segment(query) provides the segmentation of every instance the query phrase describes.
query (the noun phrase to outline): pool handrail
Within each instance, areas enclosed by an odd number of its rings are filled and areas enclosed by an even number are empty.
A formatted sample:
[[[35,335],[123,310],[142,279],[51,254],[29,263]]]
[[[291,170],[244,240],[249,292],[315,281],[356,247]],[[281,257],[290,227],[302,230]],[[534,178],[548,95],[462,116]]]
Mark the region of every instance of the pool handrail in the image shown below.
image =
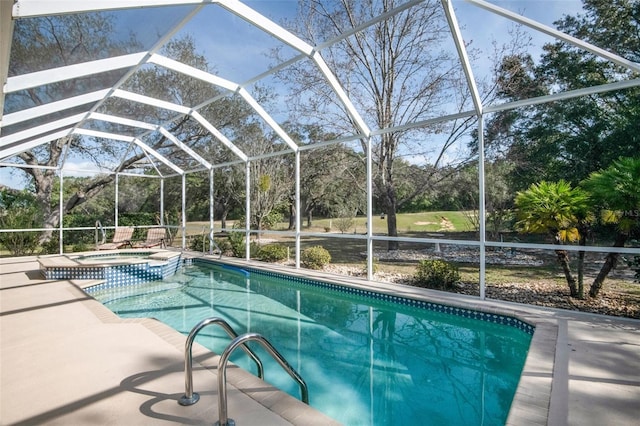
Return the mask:
[[[216,242],[213,235],[213,231],[210,231],[208,235],[208,239],[210,243],[210,247],[209,252],[210,255],[213,255],[215,249],[217,249],[219,253],[219,259],[221,259],[223,254],[222,250]],[[202,229],[203,243],[203,253],[205,252],[204,241],[205,230],[206,228],[204,225]]]
[[[301,390],[301,399],[305,404],[309,404],[308,388],[306,383],[293,367],[290,366],[286,360],[275,348],[268,340],[258,333],[247,333],[235,338],[227,347],[223,352],[219,359],[218,366],[218,398],[219,420],[215,425],[224,426],[235,426],[235,421],[227,416],[226,370],[227,363],[233,351],[239,347],[243,348],[246,347],[245,343],[249,341],[255,341],[261,344],[264,349],[273,357],[294,380],[298,382]]]
[[[192,347],[197,334],[205,327],[211,324],[219,325],[232,339],[236,339],[238,335],[228,323],[224,319],[217,317],[210,317],[201,321],[193,327],[187,338],[185,345],[185,393],[178,401],[180,405],[186,406],[195,404],[199,399],[199,395],[193,391]],[[258,378],[264,379],[264,369],[262,363],[255,353],[247,345],[242,345],[242,348],[257,365]]]
[[[95,243],[96,247],[106,242],[106,233],[104,228],[100,220],[96,220],[95,225]],[[99,238],[99,230],[101,233],[102,237],[100,242],[98,242]]]

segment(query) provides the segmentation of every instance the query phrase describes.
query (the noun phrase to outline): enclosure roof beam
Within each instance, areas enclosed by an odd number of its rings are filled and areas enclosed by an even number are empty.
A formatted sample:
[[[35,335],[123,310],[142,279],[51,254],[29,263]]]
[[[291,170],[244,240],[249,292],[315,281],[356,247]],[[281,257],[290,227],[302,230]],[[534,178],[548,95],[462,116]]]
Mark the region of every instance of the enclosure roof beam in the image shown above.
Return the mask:
[[[316,52],[312,58],[331,87],[344,105],[349,115],[355,123],[358,128],[366,137],[370,137],[371,131],[364,121],[352,103],[351,100],[342,87],[335,76],[333,74],[319,52]]]
[[[238,92],[242,97],[260,116],[289,146],[294,152],[298,150],[298,146],[290,137],[280,126],[262,107],[249,93],[245,88],[240,88]]]
[[[206,82],[225,89],[229,91],[234,92],[240,88],[239,84],[230,81],[217,76],[208,72],[203,71],[196,68],[174,60],[170,59],[158,54],[152,54],[148,61],[149,63],[153,63],[158,65]]]
[[[72,126],[84,117],[86,113],[82,113],[61,119],[38,126],[25,129],[25,130],[8,135],[0,138],[0,146],[4,146],[24,140],[62,128]]]
[[[450,31],[465,75],[469,91],[470,91],[474,106],[479,117],[482,113],[483,106],[482,104],[482,100],[477,87],[476,82],[465,45],[453,7],[451,0],[441,0]]]
[[[136,138],[132,141],[145,152],[151,155],[172,169],[178,174],[183,175],[184,171],[179,167],[162,155],[138,139]]]
[[[133,143],[142,149],[146,153],[151,155],[178,173],[183,174],[184,172],[181,168],[171,162],[161,154],[138,139],[134,137],[99,131],[78,128],[74,130],[74,134],[106,139],[110,139],[125,142]]]
[[[93,92],[52,102],[5,115],[2,123],[3,127],[26,121],[32,120],[36,118],[82,105],[98,101],[104,98],[109,93],[110,89],[105,89]]]
[[[238,84],[198,69],[167,58],[157,54],[153,54],[149,61],[156,64],[190,76],[195,78],[223,88],[230,91],[237,92],[256,112],[285,142],[294,152],[298,149],[297,145],[290,137],[277,123],[248,92],[248,91]],[[219,133],[215,133],[217,138]]]
[[[636,72],[640,72],[640,64],[629,60],[600,48],[589,43],[531,19],[525,17],[521,15],[495,5],[483,0],[466,0],[466,1],[479,7],[516,22],[534,29],[545,34],[549,35],[558,40],[560,40],[590,52],[600,57]]]
[[[70,127],[44,136],[27,142],[23,142],[4,147],[0,147],[0,160],[2,160],[21,153],[58,139],[61,139],[70,135],[72,130]]]
[[[602,93],[610,91],[620,90],[640,86],[640,79],[633,79],[631,80],[620,81],[612,83],[589,87],[563,92],[532,98],[490,106],[485,107],[485,112],[488,113],[508,110],[545,103],[569,99],[594,94]]]
[[[111,122],[111,123],[120,124],[132,127],[140,128],[148,130],[156,130],[157,126],[155,125],[144,122],[106,114],[91,112],[89,115],[88,119],[94,119],[92,120]]]
[[[11,93],[53,83],[105,72],[135,66],[143,60],[147,53],[143,52],[81,63],[24,74],[8,78],[7,82],[4,86],[4,93]]]
[[[237,0],[219,0],[218,4],[232,13],[238,16],[295,49],[303,53],[308,56],[312,55],[313,51],[313,47],[301,39],[274,22]]]
[[[206,160],[181,141],[162,126],[157,126],[160,133],[186,153],[193,158],[202,165],[208,170],[212,168],[212,165]]]
[[[13,7],[13,17],[18,18],[35,17],[40,16],[100,11],[138,8],[167,6],[198,5],[212,3],[216,3],[216,0],[113,0],[109,1],[101,0],[28,0],[17,0]]]
[[[85,136],[95,137],[97,138],[110,139],[125,142],[134,142],[135,137],[106,132],[88,129],[77,128],[72,133]]]
[[[117,89],[113,92],[112,96],[148,105],[155,107],[178,112],[185,115],[190,112],[190,108],[180,105],[164,101],[154,98],[130,92],[121,89]]]
[[[244,162],[248,161],[247,160],[247,155],[234,144],[224,135],[208,121],[197,111],[191,111],[190,115],[197,121],[218,140],[229,149]]]

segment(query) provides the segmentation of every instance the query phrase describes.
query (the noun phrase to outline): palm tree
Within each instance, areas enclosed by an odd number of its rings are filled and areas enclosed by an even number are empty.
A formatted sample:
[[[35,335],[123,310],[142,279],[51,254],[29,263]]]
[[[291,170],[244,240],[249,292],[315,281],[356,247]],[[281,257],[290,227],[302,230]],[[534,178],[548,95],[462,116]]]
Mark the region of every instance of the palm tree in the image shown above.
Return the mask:
[[[561,245],[567,242],[574,242],[580,239],[579,227],[588,219],[588,197],[585,191],[579,188],[572,188],[568,182],[561,180],[557,182],[548,182],[544,181],[532,184],[528,189],[517,193],[515,200],[518,221],[515,226],[522,232],[547,234],[553,237],[555,244]],[[572,297],[583,297],[570,268],[568,251],[564,250],[556,250],[558,260],[563,270]]]
[[[622,247],[633,232],[640,230],[640,158],[620,158],[605,169],[591,174],[581,185],[589,192],[593,203],[603,210],[603,221],[616,224],[617,231],[613,247]],[[619,253],[608,253],[600,271],[590,287],[589,296],[597,297],[607,275],[616,265],[619,258]]]

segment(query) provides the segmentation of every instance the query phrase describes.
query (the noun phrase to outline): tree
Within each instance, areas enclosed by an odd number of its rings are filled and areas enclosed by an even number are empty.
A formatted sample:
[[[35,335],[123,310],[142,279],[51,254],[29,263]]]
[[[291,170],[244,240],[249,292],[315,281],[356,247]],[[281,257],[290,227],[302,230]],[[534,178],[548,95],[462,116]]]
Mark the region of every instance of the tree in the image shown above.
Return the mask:
[[[35,202],[35,197],[28,191],[17,191],[6,188],[1,188],[0,193],[0,227],[3,229],[36,229],[42,226],[42,216],[38,206]],[[0,244],[5,248],[10,251],[13,256],[20,256],[33,254],[38,247],[38,234],[33,232],[25,231],[19,232],[0,232]]]
[[[615,223],[617,229],[613,247],[624,247],[625,243],[632,234],[640,230],[640,157],[636,158],[621,158],[615,161],[604,170],[592,173],[587,180],[583,182],[583,187],[589,192],[594,203],[605,211],[604,217],[606,221]],[[590,287],[589,293],[590,297],[597,297],[604,283],[605,278],[616,265],[619,258],[619,253],[612,252],[606,255],[604,264]]]
[[[216,169],[214,176],[214,193],[215,195],[214,206],[221,220],[221,228],[227,229],[227,219],[233,210],[242,206],[244,190],[244,181],[245,175],[244,170],[239,166],[227,166],[227,167]]]
[[[556,181],[562,178],[575,185],[597,170],[605,168],[620,156],[634,156],[640,143],[640,87],[595,94],[498,113],[487,122],[487,151],[507,159],[515,165],[511,180],[514,191],[525,188],[530,184],[541,180]],[[545,44],[538,65],[529,54],[508,57],[503,60],[498,74],[499,92],[504,99],[514,101],[552,93],[580,89],[635,78],[636,73],[568,43],[559,41]],[[637,62],[640,57],[640,7],[637,2],[626,0],[583,0],[585,14],[567,16],[555,23],[559,30]]]
[[[359,183],[363,182],[364,172],[361,159],[353,150],[339,145],[319,148],[304,152],[301,170],[301,208],[307,220],[307,226],[312,226],[312,219],[314,212],[318,211],[330,217],[335,217],[345,215],[353,216],[364,205],[364,190],[358,187]]]
[[[515,226],[524,232],[549,234],[553,239],[554,244],[561,245],[566,242],[579,240],[578,226],[582,217],[586,217],[588,209],[588,196],[581,188],[572,188],[570,184],[562,180],[556,183],[543,181],[537,184],[533,184],[526,190],[517,193],[515,200],[518,221]],[[561,266],[572,297],[581,297],[576,280],[571,271],[568,252],[564,250],[556,250],[557,258]]]
[[[250,161],[250,218],[251,226],[261,230],[265,228],[265,221],[280,207],[286,205],[291,186],[292,178],[291,155],[278,155],[278,156],[254,160]],[[241,131],[242,138],[247,141],[251,141],[250,145],[246,148],[252,157],[284,150],[287,145],[274,133],[264,134],[262,129],[256,125],[245,126]]]
[[[451,38],[440,2],[426,1],[376,23],[372,26],[334,44],[322,52],[325,60],[338,76],[356,107],[366,120],[374,124],[381,130],[429,118],[455,100],[459,111],[469,107],[465,102],[470,102],[459,61],[443,44]],[[428,178],[415,178],[421,184],[401,199],[398,193],[399,179],[395,168],[397,160],[405,151],[431,158],[437,168],[446,162],[444,152],[451,148],[475,121],[474,117],[428,128],[387,132],[373,139],[373,158],[375,165],[375,192],[381,208],[386,214],[388,235],[397,236],[396,214],[403,205],[426,191],[432,185]],[[296,31],[316,43],[336,36],[399,6],[398,1],[348,0],[330,2],[315,0],[310,2],[301,2]],[[345,109],[326,84],[322,84],[316,69],[304,61],[285,69],[281,74],[283,81],[296,84],[294,101],[300,114],[325,125],[338,135],[353,134],[354,125]],[[390,251],[398,248],[398,241],[388,241]]]

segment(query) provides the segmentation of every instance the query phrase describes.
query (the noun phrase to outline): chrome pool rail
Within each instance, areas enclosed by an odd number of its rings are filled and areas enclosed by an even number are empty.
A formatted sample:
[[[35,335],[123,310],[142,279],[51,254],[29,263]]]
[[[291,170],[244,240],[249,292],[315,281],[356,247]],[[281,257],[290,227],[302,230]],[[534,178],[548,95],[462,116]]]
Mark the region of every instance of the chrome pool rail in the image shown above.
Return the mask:
[[[202,227],[203,247],[203,253],[207,253],[211,255],[217,250],[219,254],[219,259],[221,259],[223,254],[222,250],[217,243],[214,238],[212,229],[208,234],[205,232],[206,228],[205,226]],[[209,243],[209,250],[206,250],[205,245],[205,235],[207,236]]]
[[[238,335],[228,323],[224,319],[217,317],[210,317],[201,321],[193,327],[187,338],[185,345],[185,394],[177,401],[181,405],[186,406],[195,404],[200,398],[198,394],[193,391],[192,345],[197,335],[204,327],[212,324],[219,325],[232,339],[236,339]],[[264,379],[264,369],[262,363],[255,353],[246,345],[242,345],[242,348],[252,360],[256,363],[257,367],[258,377]]]
[[[301,399],[305,404],[309,404],[308,388],[305,382],[299,374],[291,367],[283,356],[272,346],[270,342],[261,335],[257,333],[246,333],[236,338],[229,344],[220,357],[218,365],[218,399],[219,421],[214,424],[217,426],[235,426],[235,420],[228,418],[227,411],[226,372],[226,368],[229,358],[235,349],[239,347],[244,348],[247,341],[255,341],[261,344],[264,349],[273,357],[294,380],[298,382],[301,390]]]
[[[95,225],[95,243],[96,247],[106,242],[106,232],[100,220],[96,220]],[[101,239],[99,242],[99,231],[101,234]]]

